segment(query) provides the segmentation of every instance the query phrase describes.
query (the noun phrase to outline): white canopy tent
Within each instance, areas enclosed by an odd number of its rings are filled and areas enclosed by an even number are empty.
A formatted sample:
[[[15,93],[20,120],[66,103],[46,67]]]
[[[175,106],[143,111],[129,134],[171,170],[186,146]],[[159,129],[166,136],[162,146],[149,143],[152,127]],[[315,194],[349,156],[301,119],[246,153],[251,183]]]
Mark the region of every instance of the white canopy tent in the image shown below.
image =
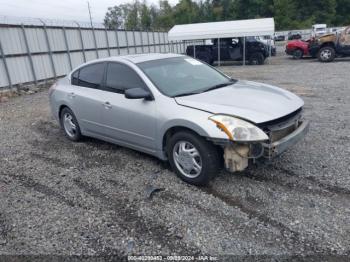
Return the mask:
[[[226,38],[243,37],[252,36],[269,36],[273,37],[275,30],[275,24],[273,18],[263,18],[261,19],[253,19],[245,20],[227,21],[219,22],[199,23],[193,24],[175,25],[168,33],[168,39],[170,42],[177,41],[202,40],[207,39],[215,39]],[[245,50],[245,44],[244,47]],[[245,51],[244,54],[245,57]],[[219,58],[220,61],[220,55]]]

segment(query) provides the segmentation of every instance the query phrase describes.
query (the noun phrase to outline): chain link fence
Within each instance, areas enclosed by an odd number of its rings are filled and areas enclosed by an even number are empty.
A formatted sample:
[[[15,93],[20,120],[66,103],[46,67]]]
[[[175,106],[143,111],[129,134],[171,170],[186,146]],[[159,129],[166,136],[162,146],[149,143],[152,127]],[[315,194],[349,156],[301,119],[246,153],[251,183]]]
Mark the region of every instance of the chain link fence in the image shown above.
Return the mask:
[[[0,17],[0,89],[6,89],[27,84],[37,84],[40,82],[51,80],[64,76],[74,68],[85,62],[95,59],[129,54],[148,53],[164,53],[168,52],[177,53],[184,53],[186,46],[192,43],[174,42],[170,43],[167,38],[167,32],[143,31],[108,30],[101,24],[96,24],[84,23],[72,21],[63,21],[53,20]]]

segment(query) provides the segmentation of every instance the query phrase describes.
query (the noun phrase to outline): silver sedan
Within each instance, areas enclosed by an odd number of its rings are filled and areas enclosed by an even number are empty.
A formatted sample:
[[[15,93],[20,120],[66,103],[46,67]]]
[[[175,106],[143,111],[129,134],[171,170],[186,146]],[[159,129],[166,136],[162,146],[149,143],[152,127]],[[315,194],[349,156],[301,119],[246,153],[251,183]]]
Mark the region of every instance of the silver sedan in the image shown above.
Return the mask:
[[[216,69],[188,56],[173,54],[140,54],[102,59],[83,64],[51,87],[49,92],[51,108],[54,116],[59,122],[68,139],[76,142],[86,136],[96,138],[150,154],[162,160],[169,160],[171,166],[180,178],[189,183],[197,185],[205,185],[217,174],[222,166],[233,172],[245,170],[249,163],[249,159],[270,159],[280,154],[305,136],[310,124],[302,118],[303,101],[291,92],[266,84],[232,79]]]

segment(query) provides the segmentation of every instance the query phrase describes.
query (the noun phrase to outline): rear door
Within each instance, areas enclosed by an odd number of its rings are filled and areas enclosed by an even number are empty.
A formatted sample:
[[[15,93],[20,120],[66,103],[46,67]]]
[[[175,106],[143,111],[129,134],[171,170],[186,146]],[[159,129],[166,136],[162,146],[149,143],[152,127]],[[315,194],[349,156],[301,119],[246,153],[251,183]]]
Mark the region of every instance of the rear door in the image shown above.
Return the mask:
[[[101,134],[101,121],[102,117],[103,103],[101,99],[102,86],[105,68],[106,63],[101,62],[87,65],[74,72],[72,75],[72,84],[74,87],[74,92],[69,93],[70,99],[74,101],[72,109],[76,116],[83,133],[86,132],[92,133]]]
[[[133,88],[148,88],[139,75],[132,68],[125,64],[110,61],[107,65],[104,90],[103,95],[103,124],[105,128],[105,136],[116,141],[120,144],[133,147],[139,150],[151,153],[155,151],[156,117],[156,105],[154,100],[150,101],[143,99],[127,99],[124,94],[126,89]]]

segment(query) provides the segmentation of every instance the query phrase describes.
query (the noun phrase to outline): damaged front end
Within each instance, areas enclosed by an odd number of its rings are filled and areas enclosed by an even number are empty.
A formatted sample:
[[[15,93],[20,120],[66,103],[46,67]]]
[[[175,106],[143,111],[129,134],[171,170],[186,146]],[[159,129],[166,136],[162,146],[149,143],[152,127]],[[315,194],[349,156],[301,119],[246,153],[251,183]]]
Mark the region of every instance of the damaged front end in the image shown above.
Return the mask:
[[[256,126],[258,129],[263,131],[266,136],[264,140],[259,141],[255,138],[250,141],[234,141],[234,139],[224,140],[212,140],[214,143],[223,147],[225,167],[230,172],[242,171],[248,167],[250,160],[255,161],[263,159],[266,160],[270,160],[286,151],[287,149],[295,144],[303,138],[307,133],[309,129],[309,121],[303,120],[302,118],[301,109],[279,119],[264,123]],[[217,126],[222,129],[222,124]],[[233,134],[230,138],[234,138]]]

